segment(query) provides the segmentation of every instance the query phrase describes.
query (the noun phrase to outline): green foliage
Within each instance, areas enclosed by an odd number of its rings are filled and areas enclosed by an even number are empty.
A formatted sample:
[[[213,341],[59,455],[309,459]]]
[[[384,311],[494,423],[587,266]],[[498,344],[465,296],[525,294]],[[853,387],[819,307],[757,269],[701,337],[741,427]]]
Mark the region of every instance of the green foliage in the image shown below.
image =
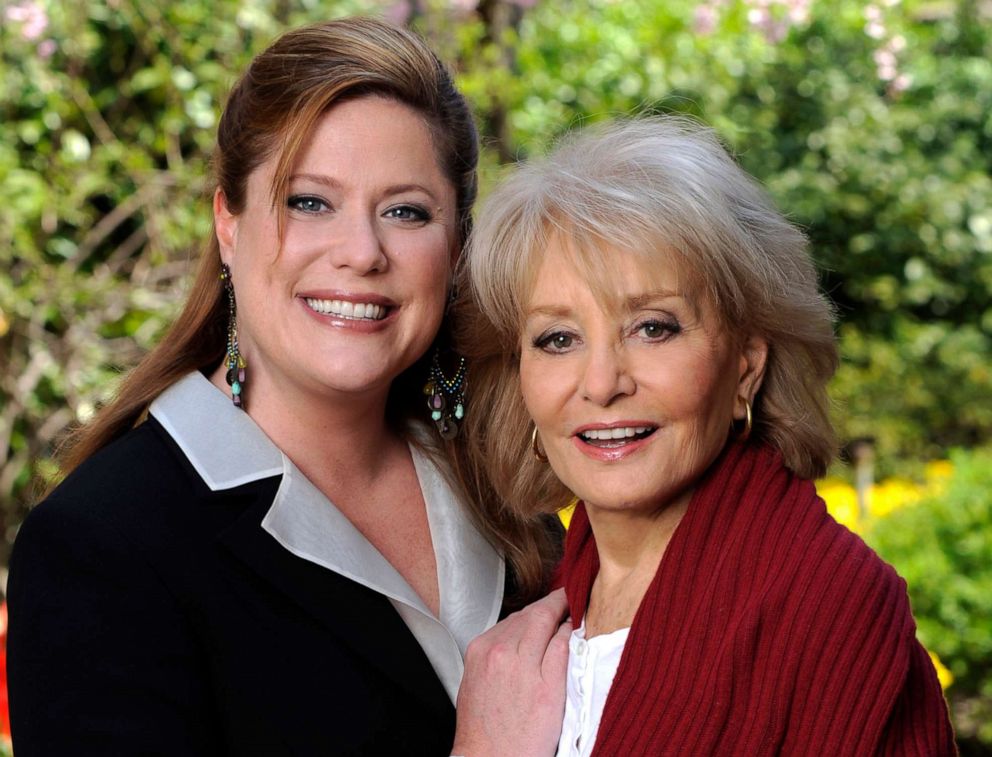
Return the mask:
[[[730,0],[478,2],[380,2],[288,3],[276,0],[163,3],[0,0],[7,20],[0,30],[0,166],[4,193],[0,201],[0,306],[0,499],[15,524],[31,495],[25,487],[65,423],[84,418],[113,391],[117,375],[159,336],[181,300],[191,258],[209,232],[210,152],[218,110],[234,77],[256,51],[286,26],[356,11],[405,14],[457,68],[460,85],[475,105],[485,140],[483,187],[490,185],[508,161],[537,152],[568,127],[634,112],[674,111],[695,114],[715,125],[746,166],[766,183],[783,208],[807,230],[839,312],[843,365],[834,386],[843,438],[876,437],[880,474],[900,460],[939,457],[948,446],[977,444],[990,437],[992,341],[992,28],[986,7],[972,0],[891,3]],[[42,11],[48,26],[28,30],[27,8]]]
[[[483,193],[514,159],[539,152],[562,131],[590,122],[637,112],[688,112],[711,123],[792,218],[806,229],[838,311],[843,365],[833,386],[842,438],[875,437],[878,473],[885,476],[898,462],[943,457],[945,448],[988,443],[992,435],[992,11],[982,0],[420,0],[185,0],[179,3],[126,0],[0,0],[0,501],[0,531],[8,542],[34,494],[32,478],[53,476],[52,443],[67,424],[85,419],[112,393],[119,374],[159,337],[183,297],[192,259],[210,231],[210,153],[216,120],[230,84],[252,56],[284,28],[353,12],[383,13],[416,26],[453,66],[477,113],[485,145],[482,161]],[[988,453],[958,457],[959,470],[947,497],[898,514],[878,542],[909,579],[922,633],[958,677],[952,692],[959,718],[992,721],[989,664],[989,587]]]
[[[673,111],[697,115],[717,127],[746,168],[764,181],[783,209],[808,232],[828,290],[838,306],[844,365],[833,387],[842,438],[875,437],[881,473],[890,472],[898,460],[937,458],[951,445],[971,445],[989,438],[992,425],[990,366],[992,362],[992,206],[992,23],[975,2],[917,3],[812,2],[809,17],[782,24],[778,31],[755,27],[749,19],[761,2],[613,2],[589,0],[566,4],[545,2],[528,12],[503,46],[513,48],[514,71],[494,74],[487,63],[467,67],[461,81],[485,114],[502,109],[509,125],[500,148],[510,158],[541,150],[550,139],[572,126],[634,112]],[[703,30],[698,13],[711,6],[717,17]]]
[[[992,208],[992,25],[976,2],[878,4],[873,22],[861,0],[810,3],[808,17],[786,18],[787,3],[772,4],[771,26],[753,21],[757,4],[745,0],[648,2],[593,0],[528,3],[431,1],[411,19],[458,69],[460,85],[475,105],[488,148],[483,158],[483,188],[501,174],[501,163],[538,151],[568,127],[632,112],[677,110],[712,122],[792,217],[807,229],[840,315],[844,363],[834,387],[843,437],[876,437],[882,473],[900,458],[936,457],[949,445],[970,445],[990,437],[992,410],[988,402],[992,356]],[[350,12],[398,10],[402,3],[193,2],[156,4],[21,0],[16,6],[42,9],[49,25],[33,37],[22,20],[3,24],[0,71],[0,172],[4,177],[0,224],[0,347],[5,358],[0,403],[0,493],[5,509],[22,509],[30,470],[66,422],[85,417],[112,392],[119,368],[130,364],[161,332],[181,298],[191,258],[208,232],[209,156],[216,119],[227,88],[252,55],[286,26]]]
[[[0,511],[8,542],[29,501],[37,496],[31,480],[52,476],[48,458],[57,435],[70,423],[90,417],[96,405],[112,395],[121,370],[129,366],[159,337],[181,303],[193,258],[210,231],[210,151],[221,104],[238,71],[283,28],[324,17],[331,10],[311,2],[296,4],[226,0],[176,3],[114,2],[61,3],[54,0],[0,1],[0,172],[4,192],[0,200]],[[341,0],[333,10],[339,15],[368,9],[368,3]]]
[[[992,747],[992,447],[969,452],[958,451],[951,454],[954,472],[943,492],[873,521],[866,538],[884,559],[892,563],[907,582],[921,642],[938,655],[955,678],[947,692],[955,717],[956,726],[961,740],[973,739]]]
[[[525,3],[431,1],[411,19],[458,69],[460,84],[476,107],[488,147],[483,160],[484,187],[501,173],[501,163],[541,150],[552,138],[575,125],[634,112],[675,111],[695,114],[714,124],[796,221],[807,229],[839,310],[845,363],[834,385],[843,437],[877,437],[881,470],[898,458],[936,457],[946,446],[987,440],[992,423],[989,403],[992,261],[992,25],[974,1],[866,5],[858,0],[810,3],[807,17],[786,18],[792,4],[772,3],[770,21],[755,23],[756,2],[677,0],[666,2],[589,0]],[[0,172],[4,176],[0,223],[0,342],[5,360],[0,405],[0,495],[8,509],[23,501],[24,468],[44,455],[57,431],[111,394],[117,374],[159,335],[181,299],[190,258],[208,232],[209,155],[217,116],[228,86],[252,55],[285,26],[349,12],[396,10],[402,3],[222,1],[155,4],[21,0],[16,7],[42,9],[48,25],[37,34],[16,20],[3,24],[0,87]]]

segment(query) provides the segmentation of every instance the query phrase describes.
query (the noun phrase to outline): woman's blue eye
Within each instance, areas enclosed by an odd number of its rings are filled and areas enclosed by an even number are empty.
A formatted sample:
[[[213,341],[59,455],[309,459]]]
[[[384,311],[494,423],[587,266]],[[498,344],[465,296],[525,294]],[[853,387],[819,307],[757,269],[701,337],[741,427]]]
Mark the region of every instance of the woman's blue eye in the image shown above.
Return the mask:
[[[288,199],[287,204],[290,209],[298,210],[304,213],[314,214],[319,213],[329,208],[328,204],[322,199],[315,196],[301,195],[299,196],[292,196]]]
[[[426,222],[431,219],[430,213],[425,209],[421,207],[413,205],[399,205],[388,209],[384,214],[386,217],[402,221]]]

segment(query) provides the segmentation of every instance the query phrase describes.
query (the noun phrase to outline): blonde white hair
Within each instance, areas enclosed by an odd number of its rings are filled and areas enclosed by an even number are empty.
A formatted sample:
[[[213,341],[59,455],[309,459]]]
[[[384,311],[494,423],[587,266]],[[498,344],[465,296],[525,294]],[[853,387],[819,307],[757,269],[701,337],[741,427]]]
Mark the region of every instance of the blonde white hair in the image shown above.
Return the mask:
[[[831,305],[820,290],[804,234],[781,215],[759,183],[740,168],[710,129],[686,118],[655,115],[586,128],[565,138],[548,156],[524,164],[489,195],[480,212],[459,270],[458,345],[470,362],[470,402],[474,410],[465,428],[472,472],[487,477],[510,509],[522,513],[559,508],[570,497],[546,466],[535,460],[530,448],[531,423],[520,396],[518,368],[522,316],[544,251],[563,241],[593,289],[603,288],[611,279],[613,256],[632,252],[646,261],[661,260],[674,265],[686,294],[710,304],[723,328],[739,341],[755,335],[767,340],[769,350],[763,383],[755,401],[753,439],[779,448],[787,466],[805,478],[822,475],[836,451],[826,387],[838,364]]]

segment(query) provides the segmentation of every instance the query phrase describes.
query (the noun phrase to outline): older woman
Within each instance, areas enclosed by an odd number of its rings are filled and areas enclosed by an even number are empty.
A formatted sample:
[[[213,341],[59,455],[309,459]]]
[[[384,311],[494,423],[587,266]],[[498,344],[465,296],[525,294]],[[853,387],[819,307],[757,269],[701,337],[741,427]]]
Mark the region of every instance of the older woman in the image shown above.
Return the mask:
[[[529,735],[528,752],[567,755],[946,755],[955,751],[946,708],[932,664],[917,640],[903,581],[859,539],[830,518],[811,481],[825,471],[835,449],[825,388],[837,362],[830,305],[820,292],[803,236],[776,211],[760,187],[738,167],[707,129],[677,118],[646,118],[585,131],[516,173],[492,194],[482,212],[466,256],[461,344],[471,361],[472,402],[492,410],[468,422],[469,452],[510,509],[522,514],[559,509],[578,496],[561,571],[573,619],[562,730]],[[498,626],[469,651],[469,668],[489,675],[489,688],[499,683],[501,665],[516,659],[512,636]],[[484,736],[461,744],[467,754],[485,755],[491,746]],[[521,638],[521,657],[533,656],[541,644]]]
[[[213,234],[184,309],[170,332],[125,381],[117,398],[78,434],[65,465],[69,477],[27,517],[14,546],[10,575],[9,683],[14,744],[19,756],[45,755],[449,754],[466,644],[498,618],[504,598],[504,551],[517,599],[533,598],[541,588],[549,541],[541,527],[509,518],[485,521],[449,482],[440,451],[467,413],[459,368],[436,338],[446,309],[451,268],[467,232],[475,193],[476,135],[468,109],[445,68],[417,36],[377,21],[347,18],[290,32],[257,57],[234,89],[219,125]]]

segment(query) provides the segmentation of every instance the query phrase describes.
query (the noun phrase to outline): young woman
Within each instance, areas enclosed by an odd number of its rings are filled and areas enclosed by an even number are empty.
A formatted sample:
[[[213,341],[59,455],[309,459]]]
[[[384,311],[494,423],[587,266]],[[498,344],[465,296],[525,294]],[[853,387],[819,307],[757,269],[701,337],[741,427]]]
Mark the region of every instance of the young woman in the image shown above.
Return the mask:
[[[234,88],[220,123],[216,151],[215,234],[206,246],[189,299],[172,330],[124,382],[118,397],[79,432],[65,464],[69,477],[28,516],[15,543],[10,572],[9,682],[14,745],[19,755],[449,754],[456,698],[467,642],[498,619],[504,599],[504,553],[518,600],[538,596],[550,547],[543,528],[511,517],[484,521],[451,484],[438,450],[466,413],[457,364],[448,367],[438,334],[446,308],[452,267],[467,233],[476,189],[477,138],[467,107],[444,67],[416,35],[371,19],[344,19],[289,32],[257,57]]]

